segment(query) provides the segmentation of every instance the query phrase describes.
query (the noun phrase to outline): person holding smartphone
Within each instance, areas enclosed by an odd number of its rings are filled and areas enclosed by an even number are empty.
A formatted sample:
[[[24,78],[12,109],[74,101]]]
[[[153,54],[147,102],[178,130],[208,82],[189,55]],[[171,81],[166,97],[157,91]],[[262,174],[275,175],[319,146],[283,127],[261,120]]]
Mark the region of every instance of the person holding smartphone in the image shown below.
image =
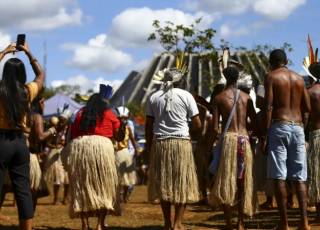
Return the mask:
[[[26,42],[18,45],[12,43],[0,53],[0,62],[5,55],[20,50],[26,54],[29,60],[35,74],[35,79],[31,82],[26,84],[27,77],[24,64],[19,58],[11,58],[5,62],[2,75],[2,79],[0,82],[0,147],[1,151],[0,160],[0,188],[2,188],[4,181],[4,174],[6,169],[8,169],[12,184],[12,188],[16,199],[18,209],[20,229],[27,230],[32,230],[32,221],[34,213],[29,177],[30,169],[30,156],[26,140],[30,130],[28,126],[28,115],[30,111],[30,104],[38,94],[39,90],[42,89],[45,77],[44,73],[40,65],[31,52]]]

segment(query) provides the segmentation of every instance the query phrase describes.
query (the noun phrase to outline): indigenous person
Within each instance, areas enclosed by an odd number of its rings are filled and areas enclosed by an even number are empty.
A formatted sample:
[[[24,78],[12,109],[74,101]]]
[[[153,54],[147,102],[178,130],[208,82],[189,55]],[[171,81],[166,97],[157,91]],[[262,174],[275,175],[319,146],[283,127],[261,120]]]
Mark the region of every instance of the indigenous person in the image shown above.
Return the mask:
[[[128,121],[130,111],[125,107],[121,106],[116,108],[116,112],[119,120],[124,124],[126,124],[125,129],[125,135],[124,140],[116,143],[116,162],[119,174],[120,184],[122,187],[123,195],[122,199],[124,203],[127,203],[129,196],[129,188],[136,184],[136,177],[135,166],[133,161],[133,157],[129,151],[129,140],[133,144],[136,154],[138,151],[137,144],[134,138],[132,130],[127,121]]]
[[[315,204],[318,216],[320,216],[320,63],[316,62],[309,66],[309,70],[312,75],[317,78],[317,80],[312,87],[307,90],[310,96],[311,108],[309,119],[309,130],[310,128],[309,137],[308,165],[308,194],[309,202]]]
[[[255,112],[252,100],[249,95],[237,89],[237,82],[239,75],[238,70],[234,67],[227,67],[222,71],[227,80],[226,89],[214,98],[213,119],[214,133],[217,134],[219,130],[219,117],[222,116],[222,126],[225,127],[235,102],[235,112],[231,118],[231,122],[229,127],[223,138],[218,168],[215,177],[214,185],[211,189],[209,201],[212,205],[215,201],[223,205],[226,221],[226,229],[232,229],[231,208],[237,201],[239,202],[238,213],[238,229],[244,229],[243,214],[253,215],[253,178],[252,174],[253,158],[248,133],[246,126],[248,116],[252,122],[255,123]],[[237,100],[236,95],[239,95]]]
[[[111,96],[112,89],[110,86],[100,85],[100,93],[92,95],[84,108],[79,111],[71,128],[71,141],[65,148],[62,153],[62,160],[70,179],[70,193],[71,197],[70,206],[70,214],[71,218],[80,217],[82,221],[82,229],[89,229],[89,217],[97,216],[98,220],[96,230],[100,230],[104,228],[104,221],[107,211],[114,211],[118,189],[118,175],[115,160],[114,147],[112,141],[113,137],[117,141],[122,141],[124,138],[124,127],[110,108],[108,100]]]
[[[255,178],[254,176],[255,182],[255,188],[257,191],[264,192],[266,199],[264,203],[259,206],[263,209],[268,209],[273,208],[273,188],[271,180],[267,180],[267,156],[263,147],[264,138],[264,134],[262,130],[257,130],[256,136],[259,137],[258,142],[255,147],[255,163],[254,161],[255,168],[254,172]],[[263,85],[259,85],[257,89],[256,96],[256,106],[260,111],[257,113],[256,120],[257,123],[253,125],[263,124],[264,114],[264,110],[263,112],[264,106],[265,90]]]
[[[199,202],[200,197],[195,165],[189,131],[188,121],[191,120],[192,126],[200,132],[201,126],[197,105],[192,95],[188,92],[182,89],[185,79],[182,72],[176,69],[165,69],[161,74],[160,80],[163,84],[160,90],[151,95],[147,103],[146,119],[146,150],[150,156],[148,190],[149,201],[160,200],[164,218],[164,229],[185,229],[182,225],[182,219],[187,203]],[[175,205],[175,215],[173,225],[171,222],[171,205]]]
[[[50,153],[49,153],[45,168],[46,172],[46,178],[48,182],[53,183],[53,204],[56,205],[58,204],[58,196],[61,185],[64,187],[64,194],[62,204],[66,204],[67,197],[69,188],[69,180],[68,175],[62,164],[61,159],[61,152],[64,146],[65,146],[66,132],[67,125],[64,120],[69,118],[63,118],[63,116],[59,116],[59,118],[54,116],[50,120],[51,125],[55,125],[56,129],[58,130],[57,134],[53,136],[48,140],[47,145],[50,149]]]
[[[30,120],[31,130],[30,135],[28,139],[29,143],[29,150],[31,154],[30,157],[30,182],[33,199],[34,211],[37,204],[37,192],[40,185],[41,178],[42,174],[39,162],[39,156],[43,151],[44,141],[56,133],[56,130],[53,126],[46,131],[44,131],[44,121],[42,116],[44,109],[44,98],[38,96],[31,105],[31,116]]]
[[[30,157],[25,136],[31,131],[27,125],[27,116],[30,110],[30,104],[34,99],[43,85],[45,76],[38,61],[34,58],[29,49],[27,43],[19,46],[19,50],[22,50],[28,57],[31,65],[36,76],[33,82],[26,84],[27,77],[25,67],[22,61],[17,58],[11,58],[5,62],[2,77],[0,84],[0,146],[1,150],[0,161],[0,189],[3,186],[5,170],[7,169],[11,178],[12,186],[18,208],[20,229],[32,230],[32,219],[34,214],[29,175],[30,171]],[[6,54],[18,51],[14,44],[10,44],[4,51],[0,52],[0,62]]]
[[[307,90],[304,86],[304,81],[302,77],[296,73],[290,70],[286,67],[287,59],[285,52],[277,48],[270,53],[269,62],[271,67],[271,71],[268,75],[265,81],[266,103],[265,109],[266,111],[266,126],[268,129],[268,178],[273,179],[275,188],[275,194],[280,215],[280,221],[278,229],[289,229],[287,217],[287,202],[286,179],[294,182],[301,213],[301,218],[300,229],[309,229],[307,215],[307,198],[305,181],[307,180],[307,163],[304,130],[302,121],[304,112],[310,112],[310,101]]]

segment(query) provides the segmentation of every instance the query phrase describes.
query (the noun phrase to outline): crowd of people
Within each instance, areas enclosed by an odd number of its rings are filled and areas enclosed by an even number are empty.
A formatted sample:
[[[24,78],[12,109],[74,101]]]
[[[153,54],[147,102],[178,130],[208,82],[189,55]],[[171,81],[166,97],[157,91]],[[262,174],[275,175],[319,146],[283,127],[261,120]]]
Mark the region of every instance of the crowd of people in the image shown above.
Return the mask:
[[[159,201],[163,212],[165,230],[185,229],[182,222],[187,203],[208,204],[213,207],[223,207],[227,229],[233,229],[232,212],[234,206],[238,206],[238,218],[237,229],[245,229],[244,217],[254,215],[258,207],[257,190],[265,192],[267,200],[260,208],[272,207],[275,195],[280,221],[276,229],[289,230],[287,207],[292,201],[292,193],[297,195],[301,215],[299,229],[310,229],[307,214],[308,205],[315,205],[320,216],[320,136],[319,132],[320,126],[320,63],[314,62],[308,68],[316,80],[307,87],[302,77],[287,68],[287,58],[284,50],[276,49],[271,52],[269,57],[270,71],[264,80],[264,86],[258,86],[256,92],[257,97],[255,105],[246,88],[239,85],[239,64],[227,60],[222,69],[222,74],[226,79],[226,84],[215,88],[209,104],[198,95],[187,92],[188,82],[183,69],[175,68],[161,70],[154,77],[154,81],[162,86],[148,98],[146,109],[145,138],[147,142],[143,153],[149,157],[149,165],[141,169],[144,175],[148,168],[148,200],[152,202]],[[132,187],[138,182],[134,159],[141,151],[134,137],[134,127],[129,119],[131,113],[124,105],[113,109],[110,100],[113,88],[102,84],[98,93],[94,93],[80,110],[73,114],[66,107],[61,113],[47,121],[43,119],[44,100],[41,96],[45,76],[38,62],[31,53],[27,43],[18,47],[13,43],[0,53],[0,61],[6,54],[17,52],[17,47],[26,54],[36,76],[32,82],[26,83],[26,72],[23,62],[17,58],[10,58],[5,62],[0,87],[0,169],[1,206],[9,186],[15,194],[21,229],[31,230],[38,197],[49,195],[47,185],[53,185],[53,204],[59,204],[58,195],[60,188],[64,188],[63,204],[70,203],[70,218],[80,218],[83,230],[90,229],[89,218],[94,217],[98,218],[96,230],[105,229],[107,215],[121,215],[121,202],[127,203]],[[173,219],[170,211],[173,204],[175,212]]]

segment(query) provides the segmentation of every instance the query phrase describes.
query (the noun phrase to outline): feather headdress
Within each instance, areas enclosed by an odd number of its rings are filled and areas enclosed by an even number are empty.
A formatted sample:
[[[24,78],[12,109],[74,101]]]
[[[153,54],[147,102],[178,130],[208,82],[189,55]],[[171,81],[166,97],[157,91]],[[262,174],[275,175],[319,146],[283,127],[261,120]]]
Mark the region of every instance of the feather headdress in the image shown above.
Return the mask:
[[[309,68],[310,65],[316,62],[318,62],[318,49],[317,47],[314,53],[314,51],[311,39],[309,35],[308,34],[307,42],[308,52],[308,56],[304,58],[303,63],[303,68],[309,76],[313,78],[316,82],[317,80],[317,78],[316,78],[310,73]]]
[[[166,68],[155,73],[152,80],[154,84],[161,84],[164,91],[168,92],[166,97],[167,101],[166,111],[170,111],[171,110],[171,106],[172,94],[171,89],[173,88],[173,84],[177,82],[181,81],[187,72],[187,66],[185,62],[185,54],[182,52],[176,56],[176,64],[175,68]]]

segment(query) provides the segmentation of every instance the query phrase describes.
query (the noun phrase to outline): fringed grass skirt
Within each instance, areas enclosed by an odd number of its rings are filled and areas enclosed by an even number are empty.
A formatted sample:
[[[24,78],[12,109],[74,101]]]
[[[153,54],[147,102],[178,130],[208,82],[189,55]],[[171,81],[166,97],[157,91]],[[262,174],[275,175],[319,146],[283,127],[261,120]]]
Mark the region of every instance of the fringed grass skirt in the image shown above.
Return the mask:
[[[114,210],[114,206],[116,202],[118,187],[118,178],[115,160],[114,148],[111,140],[105,137],[94,135],[90,136],[85,136],[72,140],[64,149],[61,154],[62,162],[68,173],[70,180],[70,193],[71,197],[70,208],[70,218],[80,217],[81,214],[88,216],[96,216],[98,210]]]
[[[238,165],[238,138],[244,137],[237,134],[238,133],[227,132],[224,138],[218,170],[216,175],[213,187],[212,186],[209,199],[209,203],[214,206],[215,205],[225,204],[226,205],[232,205],[236,204],[237,200],[237,193]],[[253,158],[251,148],[248,137],[245,137],[244,154],[244,172],[243,176],[244,196],[244,208],[243,212],[247,215],[252,216],[255,207],[254,202],[255,199],[253,193],[253,177],[252,173],[253,163]]]
[[[309,188],[308,191],[309,199],[311,203],[320,203],[320,130],[316,130],[311,132],[310,131],[309,140],[309,148],[307,157],[308,159],[308,184]]]
[[[120,178],[120,184],[123,186],[128,186],[135,185],[136,183],[136,176],[135,167],[133,161],[133,155],[130,154],[128,148],[124,148],[124,149],[117,151],[115,157],[118,170],[119,180]]]
[[[40,184],[41,178],[42,173],[41,170],[37,155],[35,154],[30,154],[30,182],[31,190],[38,190]]]
[[[159,199],[173,203],[180,204],[197,202],[200,198],[198,187],[198,183],[195,164],[190,140],[172,138],[172,139],[153,140],[149,171],[148,195],[149,201],[153,201]]]
[[[61,159],[61,150],[63,149],[52,149],[49,154],[47,161],[45,165],[45,178],[48,183],[56,185],[64,185],[69,184],[69,180],[68,175],[65,169],[62,164]]]

